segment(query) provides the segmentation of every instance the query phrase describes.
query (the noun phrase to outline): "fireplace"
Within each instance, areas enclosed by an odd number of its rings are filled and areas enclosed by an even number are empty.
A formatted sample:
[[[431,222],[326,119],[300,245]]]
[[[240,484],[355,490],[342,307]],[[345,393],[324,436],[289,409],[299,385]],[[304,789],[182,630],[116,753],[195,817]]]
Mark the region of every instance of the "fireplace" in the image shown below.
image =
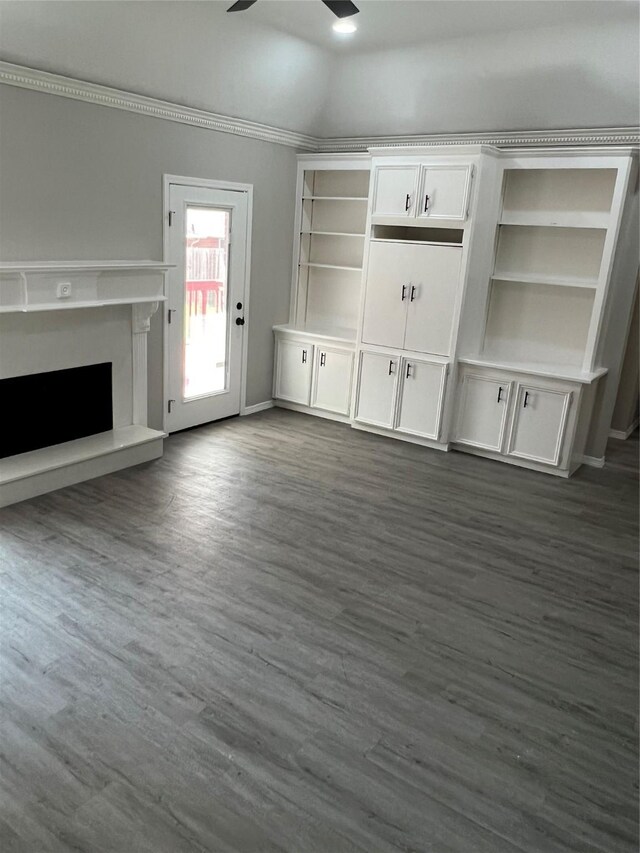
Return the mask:
[[[0,264],[0,497],[0,507],[161,457],[165,432],[147,426],[147,338],[151,316],[166,299],[164,280],[169,265],[148,261],[67,261]]]
[[[0,379],[0,405],[5,413],[0,434],[0,459],[105,432],[113,429],[112,376],[112,362],[96,364]]]

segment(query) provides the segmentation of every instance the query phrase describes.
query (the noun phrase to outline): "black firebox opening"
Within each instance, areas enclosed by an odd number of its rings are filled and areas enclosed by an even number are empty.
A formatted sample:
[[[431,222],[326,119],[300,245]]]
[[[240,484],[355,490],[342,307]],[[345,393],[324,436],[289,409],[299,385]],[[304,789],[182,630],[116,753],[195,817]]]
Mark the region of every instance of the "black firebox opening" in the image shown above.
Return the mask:
[[[81,438],[113,429],[112,378],[112,362],[98,364],[4,379],[0,381],[0,458],[11,456]]]

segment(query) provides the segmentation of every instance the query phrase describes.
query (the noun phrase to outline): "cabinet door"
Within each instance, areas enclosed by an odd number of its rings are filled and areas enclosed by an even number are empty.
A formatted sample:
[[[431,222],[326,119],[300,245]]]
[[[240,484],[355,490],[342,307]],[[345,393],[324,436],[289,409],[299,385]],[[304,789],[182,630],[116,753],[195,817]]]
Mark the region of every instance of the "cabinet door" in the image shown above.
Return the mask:
[[[570,391],[541,388],[530,385],[518,385],[516,396],[514,416],[508,450],[510,455],[556,466],[560,461],[567,417],[572,395]]]
[[[385,166],[375,168],[372,215],[395,216],[416,216],[417,189],[419,170],[419,166]]]
[[[446,379],[447,365],[433,363],[403,358],[399,408],[396,427],[399,431],[438,440],[439,437]]]
[[[409,291],[406,330],[404,349],[441,355],[450,355],[453,323],[459,285],[462,250],[461,246],[420,246],[412,245],[400,247],[406,252],[405,268],[409,283]]]
[[[414,215],[436,219],[451,219],[464,220],[467,215],[468,203],[472,172],[470,166],[423,166],[420,184],[421,188],[418,203],[418,209]]]
[[[310,399],[312,359],[313,355],[313,347],[305,343],[283,339],[278,341],[277,348],[275,388],[275,398],[304,405],[309,405]]]
[[[362,336],[362,340],[366,343],[397,348],[402,348],[404,342],[407,306],[409,297],[407,261],[407,246],[394,243],[371,241],[370,245],[365,292],[365,303]]]
[[[455,438],[457,442],[497,452],[503,452],[505,427],[511,391],[511,383],[507,381],[502,382],[498,379],[470,373],[464,373],[459,388],[458,411]]]
[[[374,425],[391,429],[394,421],[394,408],[396,387],[400,363],[397,357],[377,353],[361,352],[360,357],[355,418],[360,421]]]
[[[352,375],[353,353],[343,349],[317,346],[314,364],[314,378],[312,387],[311,406],[344,415],[349,415],[350,392]]]

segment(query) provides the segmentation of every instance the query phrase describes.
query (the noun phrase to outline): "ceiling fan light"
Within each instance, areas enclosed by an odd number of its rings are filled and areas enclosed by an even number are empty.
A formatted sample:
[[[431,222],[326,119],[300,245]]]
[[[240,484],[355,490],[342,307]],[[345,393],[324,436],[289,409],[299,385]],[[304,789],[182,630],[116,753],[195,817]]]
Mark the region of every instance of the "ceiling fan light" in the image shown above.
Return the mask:
[[[333,24],[332,27],[334,31],[342,35],[351,34],[355,32],[357,28],[356,24],[350,19],[340,19]]]

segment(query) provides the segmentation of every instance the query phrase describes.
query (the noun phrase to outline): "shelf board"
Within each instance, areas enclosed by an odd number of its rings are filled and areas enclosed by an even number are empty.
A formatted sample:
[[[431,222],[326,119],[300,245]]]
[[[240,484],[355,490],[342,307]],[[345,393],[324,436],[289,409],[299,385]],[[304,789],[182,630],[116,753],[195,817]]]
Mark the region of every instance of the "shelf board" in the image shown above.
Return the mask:
[[[129,425],[99,434],[5,458],[0,461],[0,486],[22,479],[89,460],[166,437],[166,433],[137,425]]]
[[[48,262],[44,261],[30,262],[6,262],[0,264],[0,273],[7,272],[31,272],[46,273],[50,272],[115,271],[163,271],[174,269],[176,265],[153,261],[112,260],[114,261],[54,261]]]
[[[326,264],[318,263],[302,262],[298,265],[301,266],[314,268],[333,269],[335,270],[352,271],[362,272],[362,267],[358,267],[341,265]]]
[[[366,235],[360,232],[348,232],[326,231],[307,230],[299,232],[304,235],[313,235],[330,236],[349,237],[364,238]]]
[[[547,274],[538,274],[499,272],[495,272],[492,276],[492,281],[512,282],[526,284],[536,284],[567,287],[580,288],[595,289],[598,284],[597,280],[563,276],[554,276]]]
[[[356,330],[348,327],[311,325],[298,327],[287,324],[273,326],[275,332],[294,335],[300,335],[314,339],[318,339],[350,344],[354,344],[356,339]]]
[[[364,202],[368,201],[368,196],[360,197],[324,196],[306,196],[302,195],[302,200],[325,201],[355,201]]]
[[[457,359],[460,363],[474,366],[511,371],[544,377],[590,384],[608,372],[607,368],[597,368],[593,371],[585,371],[565,365],[546,364],[538,362],[513,362],[480,357],[465,357]]]
[[[610,215],[606,213],[595,212],[555,212],[503,211],[499,224],[504,225],[553,227],[606,229],[609,225]]]
[[[162,302],[167,301],[167,297],[155,295],[140,297],[127,297],[112,299],[81,301],[66,300],[53,303],[45,303],[0,305],[0,313],[29,313],[76,309],[98,308],[116,305],[130,305],[142,303]]]

